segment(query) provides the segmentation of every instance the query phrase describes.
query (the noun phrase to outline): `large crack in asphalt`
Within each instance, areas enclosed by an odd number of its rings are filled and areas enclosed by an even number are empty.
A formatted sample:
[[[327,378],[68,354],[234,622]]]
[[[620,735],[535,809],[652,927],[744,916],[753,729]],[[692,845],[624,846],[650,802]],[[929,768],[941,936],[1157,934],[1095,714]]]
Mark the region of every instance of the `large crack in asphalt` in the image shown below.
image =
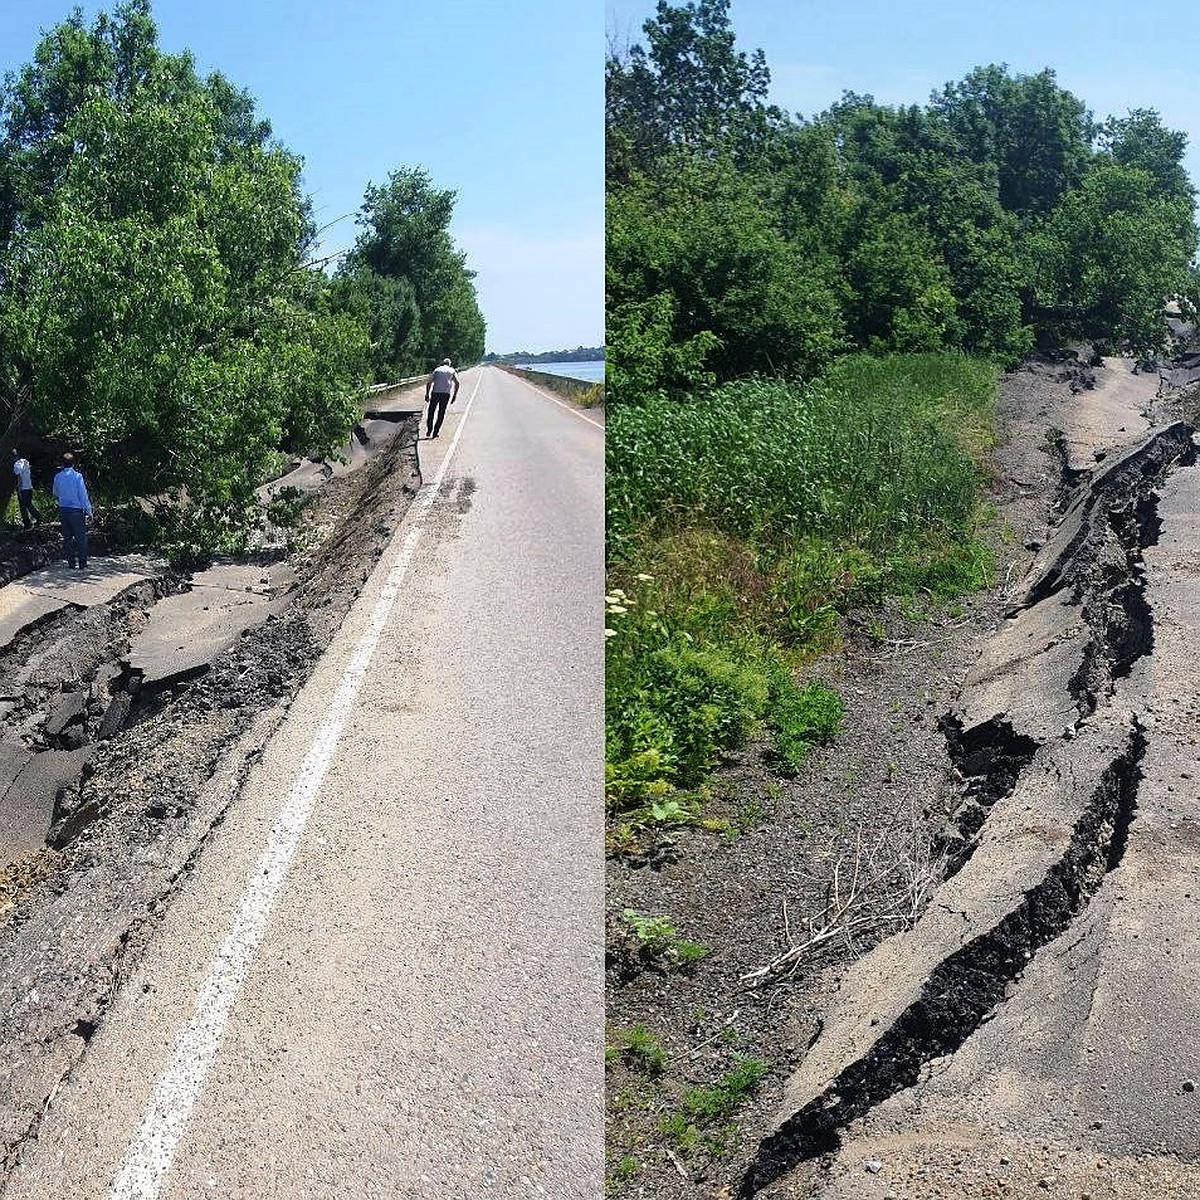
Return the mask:
[[[15,679],[33,658],[47,659],[35,683],[13,688],[9,712],[0,700],[0,741],[11,736],[33,755],[81,754],[86,760],[53,793],[53,819],[46,846],[16,880],[0,878],[0,899],[8,898],[7,921],[0,922],[0,1040],[7,1050],[0,1068],[0,1150],[9,1166],[38,1127],[47,1097],[70,1071],[101,1022],[117,987],[221,821],[250,770],[383,552],[414,493],[413,451],[403,424],[387,448],[360,470],[327,483],[308,517],[309,549],[294,552],[295,582],[286,608],[274,610],[202,666],[143,685],[128,661],[129,644],[158,604],[187,590],[188,580],[172,576],[144,581],[87,610],[67,609],[23,632],[0,657],[0,686],[9,670]],[[54,670],[70,665],[71,686],[64,692]]]
[[[1115,680],[1127,676],[1136,660],[1153,651],[1153,621],[1145,596],[1143,551],[1156,543],[1161,525],[1157,512],[1157,488],[1170,471],[1195,464],[1196,456],[1189,425],[1177,423],[1155,432],[1100,471],[1070,506],[1058,533],[1042,556],[1048,561],[1011,617],[1066,596],[1080,611],[1089,634],[1082,648],[1079,666],[1066,685],[1081,720],[1094,713],[1101,699],[1110,698]],[[1013,791],[1020,774],[1046,740],[1017,729],[1003,713],[968,727],[961,713],[951,712],[940,718],[950,764],[963,780],[963,799],[936,837],[935,850],[946,858],[947,879],[969,862],[990,809]]]
[[[1048,644],[1029,638],[1035,656],[1051,652],[1062,639],[1082,644],[1078,669],[1060,681],[1067,694],[1055,702],[1076,717],[1052,737],[1031,735],[1002,713],[968,724],[961,713],[946,713],[941,723],[950,763],[963,781],[963,799],[939,837],[950,879],[972,858],[993,809],[1013,795],[1024,773],[1047,747],[1072,742],[1082,722],[1111,701],[1115,685],[1154,645],[1152,612],[1146,599],[1142,551],[1156,542],[1160,532],[1156,490],[1173,470],[1196,463],[1192,427],[1180,421],[1152,433],[1099,468],[1069,504],[1054,535],[1035,559],[1023,600],[1009,614],[1015,618],[1040,606],[1058,606],[1045,628],[1061,630]],[[1009,997],[1036,951],[1071,927],[1108,873],[1120,865],[1136,808],[1140,766],[1147,744],[1144,726],[1134,715],[1122,744],[1108,759],[1088,800],[1079,807],[1064,850],[1034,885],[1015,895],[1006,914],[989,928],[945,950],[926,975],[914,999],[882,1031],[848,1038],[849,1060],[829,1075],[810,1074],[799,1096],[803,1106],[778,1120],[742,1180],[739,1196],[748,1198],[801,1162],[836,1150],[842,1129],[892,1095],[917,1083],[927,1063],[951,1054]],[[1061,613],[1064,605],[1082,616],[1082,631],[1075,636]],[[1022,660],[1002,657],[997,671],[1019,670]],[[995,685],[991,676],[980,687]]]
[[[745,1177],[739,1195],[748,1198],[800,1162],[837,1149],[839,1130],[889,1097],[917,1082],[922,1068],[932,1060],[954,1053],[1007,996],[1010,985],[1019,980],[1035,953],[1069,927],[1094,894],[1107,873],[1119,866],[1136,806],[1137,790],[1146,741],[1141,724],[1134,723],[1125,749],[1105,771],[1074,828],[1065,852],[1044,877],[998,925],[952,954],[933,971],[918,997],[867,1054],[842,1071],[829,1087],[762,1142],[757,1159]]]

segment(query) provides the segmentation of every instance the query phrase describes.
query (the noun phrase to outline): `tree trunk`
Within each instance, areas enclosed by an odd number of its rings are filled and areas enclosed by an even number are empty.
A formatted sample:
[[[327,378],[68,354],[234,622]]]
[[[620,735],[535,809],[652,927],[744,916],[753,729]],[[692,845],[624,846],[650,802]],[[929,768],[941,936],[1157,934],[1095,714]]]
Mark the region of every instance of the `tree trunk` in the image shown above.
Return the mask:
[[[12,496],[16,489],[16,480],[11,468],[11,451],[18,443],[32,407],[32,385],[28,381],[19,386],[16,401],[13,407],[8,425],[0,435],[0,514],[4,513]],[[30,457],[27,451],[24,457]]]

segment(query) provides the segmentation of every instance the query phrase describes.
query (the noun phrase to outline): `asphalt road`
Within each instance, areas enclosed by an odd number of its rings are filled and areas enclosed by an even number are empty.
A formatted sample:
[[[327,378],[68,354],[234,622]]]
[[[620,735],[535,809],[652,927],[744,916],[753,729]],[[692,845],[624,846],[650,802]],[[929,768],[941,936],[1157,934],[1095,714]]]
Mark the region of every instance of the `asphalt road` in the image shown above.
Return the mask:
[[[84,1197],[595,1197],[602,1193],[602,538],[603,440],[601,427],[494,368],[471,370],[439,440],[421,444],[425,486],[360,598],[175,900],[9,1181],[5,1199]]]
[[[805,1194],[828,1200],[1020,1200],[1052,1194],[1083,1200],[1191,1200],[1200,1195],[1200,939],[1195,925],[1200,882],[1200,719],[1194,658],[1200,634],[1200,474],[1191,427],[1165,423],[1147,431],[1145,385],[1119,360],[1106,360],[1094,393],[1082,393],[1065,441],[1090,474],[1035,558],[1020,603],[966,681],[954,713],[964,732],[997,757],[965,770],[981,778],[1001,763],[973,850],[941,884],[915,926],[885,941],[846,971],[819,1035],[791,1079],[755,1184],[764,1198]],[[837,1150],[812,1187],[776,1175],[833,1147]]]

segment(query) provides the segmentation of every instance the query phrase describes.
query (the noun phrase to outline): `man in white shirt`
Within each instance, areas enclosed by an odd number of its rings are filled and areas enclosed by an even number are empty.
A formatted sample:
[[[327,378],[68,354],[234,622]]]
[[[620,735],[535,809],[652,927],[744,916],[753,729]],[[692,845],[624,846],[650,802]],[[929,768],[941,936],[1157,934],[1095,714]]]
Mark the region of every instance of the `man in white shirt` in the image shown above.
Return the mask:
[[[28,460],[19,454],[15,446],[12,450],[13,462],[12,472],[16,478],[17,493],[22,521],[25,529],[31,529],[39,517],[33,505],[33,488],[31,476],[31,466]]]
[[[426,391],[426,400],[428,407],[426,422],[426,437],[437,437],[445,416],[447,405],[456,401],[460,382],[449,358],[445,358],[440,366],[436,367],[428,381]]]

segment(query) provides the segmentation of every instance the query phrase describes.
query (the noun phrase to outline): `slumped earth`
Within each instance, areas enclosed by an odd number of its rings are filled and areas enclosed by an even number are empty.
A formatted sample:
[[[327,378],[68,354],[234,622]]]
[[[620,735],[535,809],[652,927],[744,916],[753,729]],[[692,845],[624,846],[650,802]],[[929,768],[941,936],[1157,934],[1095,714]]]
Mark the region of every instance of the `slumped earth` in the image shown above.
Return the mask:
[[[122,976],[272,733],[389,541],[421,479],[413,442],[420,397],[388,393],[356,429],[340,461],[303,461],[271,488],[291,486],[311,494],[288,554],[284,549],[183,576],[147,556],[95,556],[85,572],[54,562],[52,538],[23,557],[35,569],[0,588],[0,1045],[0,1131],[7,1168],[36,1129],[49,1097],[84,1049]]]
[[[730,1041],[772,1064],[758,1094],[706,1148],[671,1143],[661,1099],[619,1066],[616,1117],[644,1158],[616,1195],[818,1197],[822,1200],[924,1200],[935,1197],[1182,1197],[1200,1195],[1200,1048],[1200,936],[1197,932],[1200,722],[1194,662],[1200,639],[1200,470],[1187,391],[1186,361],[1160,376],[1121,359],[1034,362],[1003,380],[996,504],[1013,537],[1001,555],[1002,586],[969,607],[964,619],[891,639],[898,655],[882,664],[852,638],[841,663],[826,663],[873,734],[845,732],[739,841],[724,851],[681,836],[685,865],[613,870],[621,903],[671,912],[690,937],[699,929],[722,943],[691,977],[609,981],[620,1017],[643,1012],[691,1083],[699,1083],[712,1034],[671,1036],[686,1010],[733,1012]],[[752,968],[775,958],[825,897],[815,881],[855,856],[845,825],[902,831],[906,819],[929,848],[925,866],[937,883],[904,930],[869,947],[848,937],[765,987]],[[890,725],[853,700],[873,685],[878,703],[892,708]],[[733,764],[728,776],[745,793],[757,785],[752,764]],[[700,896],[721,907],[726,928],[698,917]],[[876,758],[892,758],[887,775],[864,766],[873,739]],[[744,900],[720,881],[732,860]],[[840,817],[829,803],[843,776],[848,781]],[[923,676],[927,718],[910,697]],[[790,903],[790,938],[774,914]]]

